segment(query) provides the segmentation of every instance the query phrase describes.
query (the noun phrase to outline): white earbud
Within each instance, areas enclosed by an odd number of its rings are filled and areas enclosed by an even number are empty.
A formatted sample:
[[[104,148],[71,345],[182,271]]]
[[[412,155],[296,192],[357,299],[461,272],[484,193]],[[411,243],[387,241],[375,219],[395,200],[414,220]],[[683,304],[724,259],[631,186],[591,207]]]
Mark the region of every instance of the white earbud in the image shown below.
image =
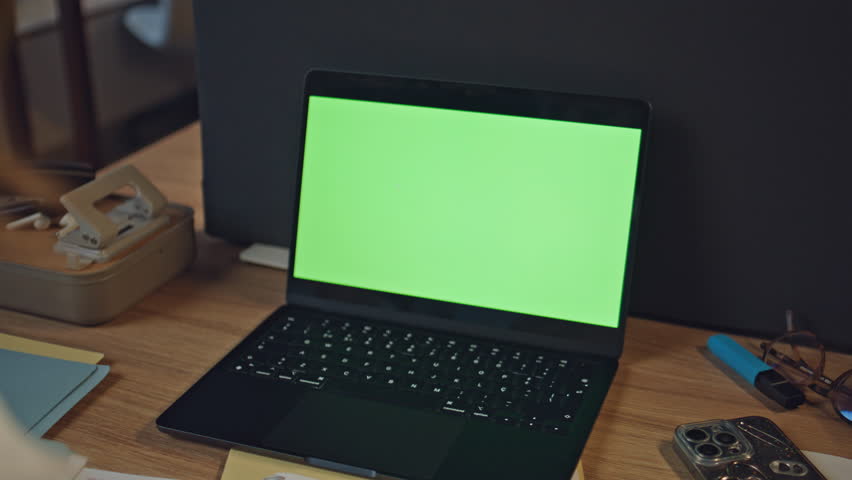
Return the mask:
[[[38,230],[44,230],[50,227],[51,223],[51,219],[40,212],[38,212],[28,216],[11,222],[6,225],[6,230],[17,230],[31,225]]]
[[[40,231],[45,230],[49,228],[51,224],[50,218],[44,215],[39,216],[41,217],[36,218],[33,224],[34,228]]]

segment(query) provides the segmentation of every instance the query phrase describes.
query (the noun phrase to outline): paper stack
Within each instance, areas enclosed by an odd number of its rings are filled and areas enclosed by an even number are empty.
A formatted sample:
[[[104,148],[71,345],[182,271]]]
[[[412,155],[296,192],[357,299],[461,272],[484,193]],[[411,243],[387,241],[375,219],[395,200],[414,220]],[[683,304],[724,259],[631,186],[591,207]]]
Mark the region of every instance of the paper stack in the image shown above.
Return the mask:
[[[102,380],[109,371],[109,366],[96,364],[104,357],[99,353],[91,352],[0,334],[0,395],[23,430],[30,436],[40,437]]]

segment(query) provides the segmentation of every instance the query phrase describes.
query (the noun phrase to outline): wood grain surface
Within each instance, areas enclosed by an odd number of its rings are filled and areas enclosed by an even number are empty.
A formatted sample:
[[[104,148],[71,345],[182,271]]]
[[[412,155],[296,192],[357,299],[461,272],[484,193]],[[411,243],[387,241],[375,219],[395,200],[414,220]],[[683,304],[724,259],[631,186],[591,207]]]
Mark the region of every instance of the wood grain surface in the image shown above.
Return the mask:
[[[62,442],[88,458],[91,467],[184,480],[218,479],[228,452],[224,449],[174,438],[157,431],[153,420],[246,334],[284,301],[285,273],[237,262],[238,247],[200,233],[203,226],[199,126],[191,126],[125,160],[136,164],[172,201],[195,207],[199,255],[193,267],[114,320],[98,327],[81,327],[0,309],[0,328],[2,332],[104,353],[112,370],[105,380],[45,435]],[[688,478],[671,449],[672,430],[680,423],[760,414],[774,421],[803,449],[852,458],[852,427],[840,421],[824,400],[787,412],[766,403],[757,392],[722,369],[703,347],[712,331],[708,331],[630,317],[621,366],[582,457],[587,480],[656,480]],[[852,356],[829,353],[827,373],[832,377],[852,367]],[[748,345],[756,346],[759,340],[734,337]]]

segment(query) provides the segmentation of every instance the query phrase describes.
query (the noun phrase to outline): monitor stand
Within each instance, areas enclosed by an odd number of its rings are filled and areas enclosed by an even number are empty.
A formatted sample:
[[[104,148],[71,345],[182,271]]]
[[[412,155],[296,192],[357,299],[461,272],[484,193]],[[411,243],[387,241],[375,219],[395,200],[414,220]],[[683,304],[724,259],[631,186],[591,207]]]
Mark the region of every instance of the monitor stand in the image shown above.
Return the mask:
[[[278,269],[285,270],[289,269],[289,249],[285,247],[281,247],[259,243],[255,243],[248,248],[240,252],[239,257],[241,261]]]

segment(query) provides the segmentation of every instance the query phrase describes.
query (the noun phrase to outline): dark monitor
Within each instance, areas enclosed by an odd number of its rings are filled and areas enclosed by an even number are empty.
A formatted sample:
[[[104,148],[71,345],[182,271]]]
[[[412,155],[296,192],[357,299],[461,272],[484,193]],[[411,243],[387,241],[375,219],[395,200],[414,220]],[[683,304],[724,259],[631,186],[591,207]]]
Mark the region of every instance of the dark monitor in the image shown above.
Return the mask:
[[[852,125],[852,71],[849,67],[848,27],[852,24],[852,7],[842,1],[829,4],[781,1],[688,3],[618,0],[599,2],[548,1],[528,3],[502,0],[403,2],[389,0],[306,2],[206,0],[195,2],[204,160],[204,195],[207,232],[241,243],[260,242],[288,246],[304,77],[312,67],[644,99],[655,105],[631,309],[635,314],[770,336],[782,333],[787,307],[805,314],[803,324],[835,347],[852,348],[852,303],[847,300],[852,289],[852,226],[847,183],[852,174],[852,162],[847,161],[847,132]]]

